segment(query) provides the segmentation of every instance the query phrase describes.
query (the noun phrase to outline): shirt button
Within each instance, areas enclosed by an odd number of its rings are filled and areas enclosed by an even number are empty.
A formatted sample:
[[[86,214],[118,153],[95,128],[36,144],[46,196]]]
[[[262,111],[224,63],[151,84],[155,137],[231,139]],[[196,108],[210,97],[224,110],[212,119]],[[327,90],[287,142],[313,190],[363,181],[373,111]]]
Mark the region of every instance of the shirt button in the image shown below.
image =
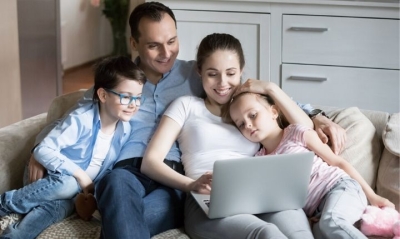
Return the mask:
[[[157,94],[154,96],[158,98],[158,94]]]

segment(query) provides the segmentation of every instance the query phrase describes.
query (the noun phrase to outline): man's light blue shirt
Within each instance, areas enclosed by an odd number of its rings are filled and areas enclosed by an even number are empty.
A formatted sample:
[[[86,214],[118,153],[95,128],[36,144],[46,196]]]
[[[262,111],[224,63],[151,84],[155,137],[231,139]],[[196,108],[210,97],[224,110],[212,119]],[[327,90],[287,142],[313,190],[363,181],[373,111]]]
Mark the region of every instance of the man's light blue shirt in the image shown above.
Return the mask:
[[[177,59],[169,72],[165,73],[160,81],[155,85],[148,81],[144,85],[142,94],[145,98],[145,101],[136,115],[131,120],[131,124],[132,128],[131,135],[128,141],[123,147],[117,161],[135,157],[143,157],[147,146],[158,125],[163,114],[172,101],[181,96],[188,95],[203,96],[204,92],[201,80],[197,70],[196,61],[183,61]],[[180,157],[181,153],[176,142],[175,142],[166,157],[167,160],[180,161]]]
[[[57,124],[34,150],[35,159],[44,166],[48,170],[72,176],[75,171],[80,168],[86,170],[92,160],[93,150],[101,124],[98,103],[87,102],[89,103],[82,104],[76,109],[71,112]],[[129,138],[131,127],[129,122],[118,121],[116,129],[111,144],[110,148],[98,174],[94,180],[95,182],[102,177],[106,170],[113,166],[122,147]]]

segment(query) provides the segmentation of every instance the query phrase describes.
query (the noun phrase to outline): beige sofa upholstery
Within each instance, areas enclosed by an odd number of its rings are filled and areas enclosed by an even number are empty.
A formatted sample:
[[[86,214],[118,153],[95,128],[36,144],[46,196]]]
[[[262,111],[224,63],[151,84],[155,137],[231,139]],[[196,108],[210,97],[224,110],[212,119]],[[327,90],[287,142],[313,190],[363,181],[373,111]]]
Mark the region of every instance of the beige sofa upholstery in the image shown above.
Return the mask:
[[[376,189],[377,193],[389,199],[396,204],[396,209],[399,210],[400,185],[399,179],[400,171],[399,162],[400,146],[400,120],[399,113],[391,114],[384,112],[360,110],[354,107],[345,109],[316,106],[314,107],[324,109],[332,119],[347,130],[348,138],[347,144],[342,156],[349,160],[364,177],[371,186]],[[22,186],[23,172],[36,136],[45,125],[59,118],[82,96],[84,91],[79,91],[55,98],[48,112],[21,121],[0,129],[0,193]],[[88,222],[81,220],[75,214],[65,220],[46,229],[38,238],[42,239],[51,238],[99,238],[100,232],[100,223],[99,218],[94,218]],[[153,239],[170,238],[189,238],[182,229],[173,229],[153,237]]]

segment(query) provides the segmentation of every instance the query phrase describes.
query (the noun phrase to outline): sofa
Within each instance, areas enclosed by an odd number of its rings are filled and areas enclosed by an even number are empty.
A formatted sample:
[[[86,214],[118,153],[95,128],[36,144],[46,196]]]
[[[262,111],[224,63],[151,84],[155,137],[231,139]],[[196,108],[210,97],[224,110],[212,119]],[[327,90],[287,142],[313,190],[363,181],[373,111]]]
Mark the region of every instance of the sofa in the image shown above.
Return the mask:
[[[341,155],[350,162],[376,191],[379,194],[394,202],[399,211],[400,199],[400,184],[399,180],[400,170],[399,164],[400,146],[400,114],[366,110],[361,110],[356,107],[342,108],[319,106],[313,107],[323,109],[332,120],[347,130],[347,144]],[[21,187],[23,183],[24,168],[28,161],[35,137],[44,126],[61,117],[83,94],[84,90],[81,90],[57,97],[53,100],[47,113],[43,113],[2,128],[0,130],[0,193],[13,189]],[[98,214],[89,221],[83,221],[75,214],[48,228],[39,235],[38,239],[61,238],[99,238],[101,223],[101,218]],[[171,238],[185,239],[189,237],[185,234],[183,228],[170,230],[152,237],[152,239]]]

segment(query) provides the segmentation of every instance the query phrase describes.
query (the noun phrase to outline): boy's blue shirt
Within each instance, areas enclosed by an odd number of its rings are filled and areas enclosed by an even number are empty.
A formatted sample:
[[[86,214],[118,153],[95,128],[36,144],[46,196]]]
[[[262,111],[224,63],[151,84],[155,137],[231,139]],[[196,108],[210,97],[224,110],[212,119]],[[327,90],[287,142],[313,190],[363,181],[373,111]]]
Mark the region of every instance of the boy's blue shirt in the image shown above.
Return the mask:
[[[72,176],[75,171],[79,168],[86,170],[92,158],[93,150],[98,133],[101,128],[101,124],[98,103],[87,102],[82,104],[59,122],[48,134],[38,146],[34,150],[34,155],[38,162],[40,163],[48,170]],[[106,170],[113,166],[122,147],[128,139],[131,131],[131,127],[129,122],[118,121],[109,151],[97,176],[94,181],[102,177]]]

